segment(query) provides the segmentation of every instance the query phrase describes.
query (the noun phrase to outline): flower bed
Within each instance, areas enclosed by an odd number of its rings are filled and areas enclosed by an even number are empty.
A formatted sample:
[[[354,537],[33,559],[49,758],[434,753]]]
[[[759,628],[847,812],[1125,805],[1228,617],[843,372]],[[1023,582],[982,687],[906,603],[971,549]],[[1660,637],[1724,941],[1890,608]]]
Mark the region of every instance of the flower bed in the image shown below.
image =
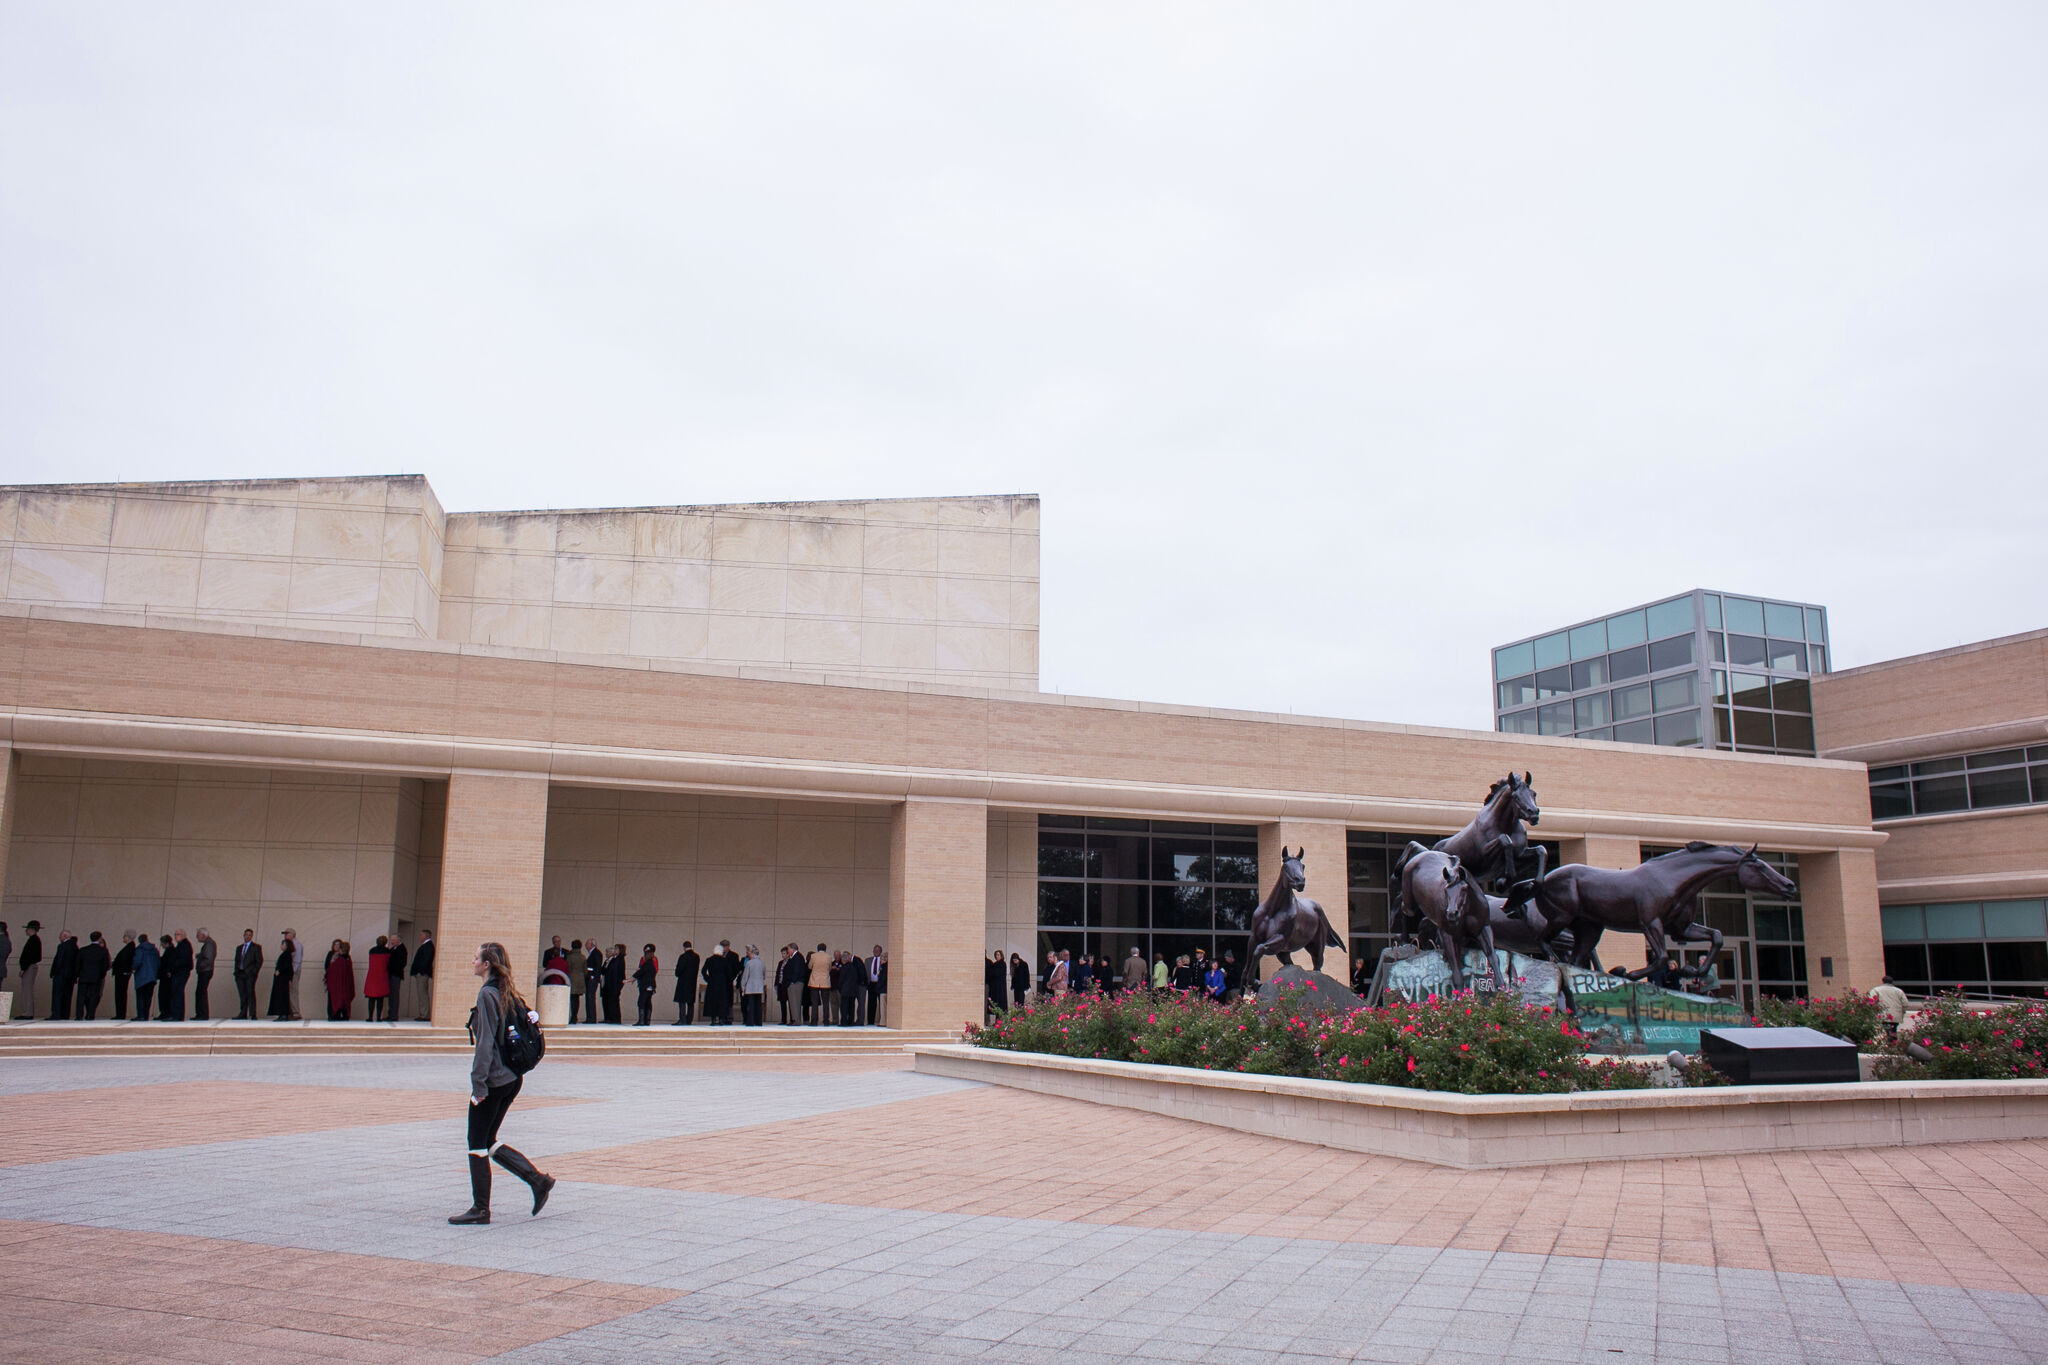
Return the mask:
[[[1956,994],[1935,998],[1919,1013],[1910,1035],[1889,1047],[1873,1068],[1877,1078],[1891,1080],[1929,1080],[2026,1079],[2048,1077],[2048,1007],[2039,1002],[2020,1002],[1981,1012],[1971,1010],[1963,996]],[[1903,1052],[1907,1041],[1921,1045],[1933,1055],[1931,1061],[1917,1061]]]
[[[991,1025],[968,1028],[964,1041],[985,1048],[1244,1073],[1384,1085],[1463,1094],[1534,1094],[1648,1088],[1655,1083],[1649,1067],[1590,1057],[1588,1041],[1569,1016],[1493,994],[1470,994],[1320,1016],[1304,1008],[1303,992],[1286,993],[1274,1008],[1247,999],[1221,1005],[1201,995],[1139,993],[1072,995],[1007,1012]]]

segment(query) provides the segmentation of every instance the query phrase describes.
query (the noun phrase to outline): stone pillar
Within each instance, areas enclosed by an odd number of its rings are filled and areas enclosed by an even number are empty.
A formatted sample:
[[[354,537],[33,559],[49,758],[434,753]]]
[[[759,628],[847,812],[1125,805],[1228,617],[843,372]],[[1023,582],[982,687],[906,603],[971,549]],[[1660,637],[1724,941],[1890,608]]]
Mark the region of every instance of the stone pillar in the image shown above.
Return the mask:
[[[957,1034],[965,1024],[982,1021],[984,944],[987,918],[987,862],[988,810],[985,802],[911,799],[892,808],[888,932],[889,974],[888,1019],[893,1027],[908,1030],[943,1030]]]
[[[20,758],[18,752],[9,747],[0,748],[0,906],[4,906],[8,864],[20,784],[19,779]],[[16,962],[8,962],[6,980],[0,989],[19,994],[22,984]],[[34,1000],[16,1000],[11,1007],[16,1014],[32,1019],[36,1017]],[[17,956],[26,932],[20,921],[12,925],[14,952]],[[0,1017],[0,1025],[9,1021]],[[46,950],[45,959],[46,964],[50,953]]]
[[[1618,870],[1635,867],[1641,863],[1640,840],[1633,836],[1592,834],[1560,840],[1560,856],[1563,863]],[[1614,973],[1638,970],[1646,965],[1645,944],[1640,932],[1609,929],[1601,936],[1598,951],[1602,965]]]
[[[1350,950],[1348,938],[1348,899],[1349,877],[1346,826],[1339,821],[1283,820],[1258,826],[1259,892],[1262,901],[1276,885],[1281,865],[1281,848],[1305,849],[1303,867],[1307,883],[1302,894],[1321,903],[1344,948],[1326,950],[1324,972],[1348,985],[1350,977]],[[1281,964],[1268,957],[1261,962],[1258,976],[1264,982]],[[1306,950],[1297,950],[1290,961],[1306,970],[1313,965]]]
[[[507,949],[515,979],[524,986],[537,975],[548,787],[545,776],[457,773],[449,781],[436,943],[432,1023],[439,1027],[461,1027],[479,987],[470,966],[480,942],[496,940]]]
[[[1868,991],[1878,984],[1884,972],[1882,929],[1874,850],[1849,849],[1798,855],[1809,996],[1818,997]]]

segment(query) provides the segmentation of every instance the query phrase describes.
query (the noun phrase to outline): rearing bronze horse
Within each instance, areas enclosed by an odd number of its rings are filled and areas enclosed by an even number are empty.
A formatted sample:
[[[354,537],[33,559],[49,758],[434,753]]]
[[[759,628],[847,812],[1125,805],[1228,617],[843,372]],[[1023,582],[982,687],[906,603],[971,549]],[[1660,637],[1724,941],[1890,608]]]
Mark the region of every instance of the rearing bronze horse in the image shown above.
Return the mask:
[[[1295,950],[1308,949],[1315,971],[1322,971],[1325,947],[1335,947],[1342,955],[1344,946],[1319,903],[1298,893],[1305,887],[1304,848],[1290,855],[1284,845],[1281,850],[1282,868],[1272,891],[1253,912],[1250,925],[1251,948],[1245,970],[1245,993],[1255,994],[1259,983],[1258,966],[1261,955],[1272,955],[1285,962]]]
[[[1516,774],[1510,771],[1506,778],[1493,783],[1479,813],[1458,832],[1437,842],[1432,849],[1452,856],[1479,878],[1483,886],[1504,890],[1518,880],[1541,880],[1547,868],[1547,851],[1540,844],[1531,849],[1525,827],[1540,823],[1540,809],[1530,773]],[[1419,934],[1425,916],[1407,903],[1403,871],[1415,844],[1399,856],[1390,872],[1393,913],[1391,922],[1396,933]],[[1522,868],[1534,851],[1534,870],[1525,877]]]

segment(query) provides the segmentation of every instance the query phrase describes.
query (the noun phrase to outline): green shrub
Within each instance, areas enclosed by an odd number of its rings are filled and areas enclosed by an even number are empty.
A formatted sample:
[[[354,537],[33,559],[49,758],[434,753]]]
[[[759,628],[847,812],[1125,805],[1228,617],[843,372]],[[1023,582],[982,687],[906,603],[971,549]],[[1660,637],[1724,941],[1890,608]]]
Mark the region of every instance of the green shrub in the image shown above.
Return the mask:
[[[1758,1024],[1771,1027],[1808,1027],[1863,1047],[1877,1042],[1883,1035],[1883,1014],[1874,1001],[1863,996],[1850,995],[1840,997],[1786,1000],[1765,996],[1758,1001]]]
[[[2019,1002],[1981,1013],[1969,1009],[1960,993],[1935,998],[1921,1011],[1914,1030],[1877,1061],[1873,1073],[1880,1079],[1919,1080],[2040,1078],[2048,1075],[2048,1007],[2039,1002]],[[1932,1061],[1918,1062],[1903,1053],[1908,1041],[1919,1043],[1933,1053]]]

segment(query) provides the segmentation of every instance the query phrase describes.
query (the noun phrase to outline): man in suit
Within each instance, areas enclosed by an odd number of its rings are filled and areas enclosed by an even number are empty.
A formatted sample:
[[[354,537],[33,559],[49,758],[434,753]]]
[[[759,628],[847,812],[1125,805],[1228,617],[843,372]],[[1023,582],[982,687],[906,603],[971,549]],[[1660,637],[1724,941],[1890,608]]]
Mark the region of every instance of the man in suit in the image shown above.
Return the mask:
[[[428,1021],[431,1015],[433,1000],[433,978],[436,954],[435,944],[431,931],[420,932],[420,943],[411,957],[410,971],[414,986],[416,1010],[416,1021]]]
[[[193,946],[183,931],[176,931],[171,949],[165,954],[159,988],[160,1019],[182,1022],[186,1018],[185,991],[192,974],[195,960]]]
[[[403,1016],[405,999],[403,992],[408,973],[409,956],[401,935],[393,934],[389,938],[390,952],[387,969],[390,986],[390,995],[386,1010],[387,1020],[394,1022]]]
[[[195,960],[195,978],[193,1019],[198,1020],[210,1020],[210,983],[215,970],[217,958],[217,944],[205,927],[197,929],[199,944]]]
[[[586,940],[589,946],[586,954],[585,1017],[587,1023],[594,1024],[599,1023],[598,998],[604,975],[605,957],[596,937],[592,936]]]
[[[866,1010],[865,1023],[871,1026],[879,1026],[882,1019],[882,1004],[886,966],[886,960],[881,945],[877,944],[866,964]]]
[[[856,1025],[860,1002],[866,985],[866,972],[864,963],[848,951],[840,967],[839,982],[840,1010],[839,1026],[848,1027]]]
[[[111,968],[111,958],[100,931],[91,931],[89,944],[77,951],[77,1003],[75,1017],[82,1020],[94,1020],[104,985],[105,979]]]
[[[685,1026],[693,1023],[700,979],[701,958],[689,940],[685,940],[676,961],[674,972],[676,981],[673,998],[678,1014],[675,1026]]]
[[[568,1023],[572,1025],[577,1023],[588,981],[587,959],[581,939],[573,939],[566,954],[566,965],[564,969],[567,975],[570,994]]]
[[[132,930],[123,932],[123,946],[113,954],[111,966],[114,985],[114,1010],[112,1016],[114,1020],[125,1020],[128,1016],[128,994],[130,979],[134,969],[135,947],[135,934]]]
[[[26,925],[26,934],[17,963],[21,978],[21,1003],[17,1017],[33,1020],[34,1016],[36,986],[41,973],[43,954],[39,932],[40,924],[38,920],[29,920]]]
[[[256,989],[263,961],[263,950],[254,938],[253,929],[245,929],[244,939],[236,948],[233,966],[233,972],[238,998],[237,1020],[256,1020]]]
[[[68,1020],[72,1018],[74,1006],[74,990],[78,972],[77,968],[78,946],[74,934],[68,930],[62,930],[50,964],[52,992],[50,1020]]]
[[[284,932],[284,939],[290,944],[292,956],[288,989],[292,1020],[301,1019],[300,1006],[301,981],[305,956],[304,946],[297,938],[294,930],[287,928]]]

